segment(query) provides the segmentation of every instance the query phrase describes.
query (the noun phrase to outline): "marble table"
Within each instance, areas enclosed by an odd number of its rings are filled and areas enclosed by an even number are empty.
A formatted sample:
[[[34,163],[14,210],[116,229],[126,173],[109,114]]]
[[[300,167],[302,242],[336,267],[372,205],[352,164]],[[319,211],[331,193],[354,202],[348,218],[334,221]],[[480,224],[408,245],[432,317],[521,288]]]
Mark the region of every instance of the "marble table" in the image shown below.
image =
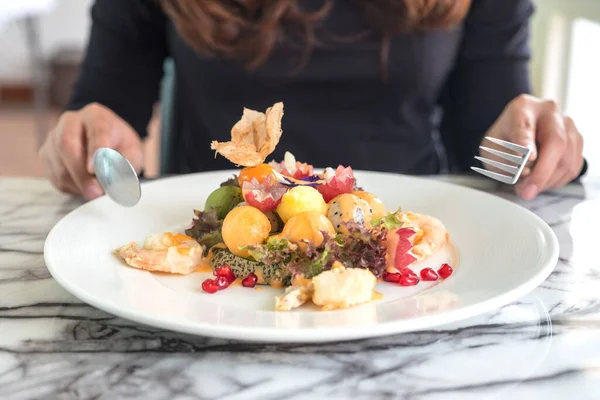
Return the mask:
[[[376,339],[324,345],[277,345],[251,344],[188,336],[147,327],[118,318],[80,302],[57,284],[45,268],[42,251],[45,238],[52,225],[81,202],[56,193],[45,181],[30,179],[0,179],[0,399],[314,399],[421,399],[426,400],[477,399],[600,399],[600,256],[595,251],[600,245],[597,234],[600,224],[600,179],[589,178],[578,184],[545,194],[531,202],[520,201],[507,189],[487,180],[468,178],[444,178],[494,193],[517,202],[539,215],[554,229],[561,243],[560,260],[553,274],[536,290],[517,301],[489,314],[436,329]]]

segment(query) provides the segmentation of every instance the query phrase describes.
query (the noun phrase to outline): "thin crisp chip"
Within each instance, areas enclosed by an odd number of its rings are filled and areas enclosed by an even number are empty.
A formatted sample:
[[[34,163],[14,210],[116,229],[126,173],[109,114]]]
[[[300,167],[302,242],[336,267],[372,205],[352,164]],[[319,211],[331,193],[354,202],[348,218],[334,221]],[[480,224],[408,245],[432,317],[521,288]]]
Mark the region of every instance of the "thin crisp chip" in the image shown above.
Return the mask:
[[[275,149],[282,135],[281,122],[283,115],[283,103],[279,102],[269,108],[263,113],[245,108],[241,119],[232,127],[231,134],[231,141],[227,142],[221,142],[213,141],[211,144],[211,149],[222,155],[237,166],[255,166],[263,163],[266,159]]]
[[[260,164],[265,160],[256,151],[254,145],[236,144],[232,142],[219,143],[214,140],[211,145],[211,148],[237,166],[255,166]]]
[[[281,122],[283,114],[283,103],[279,102],[274,105],[266,111],[266,124],[267,139],[261,146],[259,149],[261,156],[265,159],[274,151],[281,137],[282,133]]]
[[[242,117],[233,127],[231,131],[231,138],[233,143],[243,143],[251,145],[255,143],[257,138],[254,135],[257,125],[264,125],[266,118],[265,114],[245,108],[244,109]]]

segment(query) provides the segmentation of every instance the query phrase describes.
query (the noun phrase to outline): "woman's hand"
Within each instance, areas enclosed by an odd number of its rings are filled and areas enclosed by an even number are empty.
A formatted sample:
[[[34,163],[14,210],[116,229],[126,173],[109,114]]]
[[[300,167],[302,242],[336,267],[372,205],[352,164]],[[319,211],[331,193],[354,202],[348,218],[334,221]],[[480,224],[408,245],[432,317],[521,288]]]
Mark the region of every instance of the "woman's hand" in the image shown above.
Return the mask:
[[[583,139],[571,118],[563,115],[555,102],[541,100],[528,95],[521,95],[508,104],[499,118],[489,130],[486,135],[528,147],[532,149],[528,165],[524,170],[515,188],[518,195],[524,199],[529,200],[534,198],[540,193],[546,190],[562,187],[578,177],[583,167]],[[494,147],[491,142],[483,140],[482,145],[489,147]],[[481,152],[483,157],[492,158],[489,154]],[[495,147],[500,150],[507,150]]]
[[[96,150],[101,147],[107,147],[117,150],[127,158],[138,173],[142,170],[143,156],[141,140],[131,126],[109,109],[99,104],[91,104],[77,112],[68,111],[62,114],[56,127],[49,133],[45,142],[40,151],[40,156],[44,163],[46,175],[57,189],[63,192],[84,196],[88,201],[100,196],[104,193],[94,175],[92,158]]]

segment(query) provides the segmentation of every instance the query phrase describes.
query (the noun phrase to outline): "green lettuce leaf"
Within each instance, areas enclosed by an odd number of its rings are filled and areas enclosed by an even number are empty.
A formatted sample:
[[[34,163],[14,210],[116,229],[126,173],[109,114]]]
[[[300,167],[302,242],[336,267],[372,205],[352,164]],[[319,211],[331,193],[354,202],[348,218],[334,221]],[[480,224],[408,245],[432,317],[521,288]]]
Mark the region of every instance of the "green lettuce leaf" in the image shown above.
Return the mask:
[[[281,267],[292,276],[302,274],[305,278],[310,278],[322,272],[328,263],[328,253],[321,248],[317,249],[313,244],[306,241],[302,247],[284,238],[274,237],[270,237],[262,244],[254,246],[248,246],[249,254],[255,259],[267,265],[277,265]]]
[[[212,246],[223,242],[221,231],[223,221],[218,218],[216,209],[212,209],[205,212],[204,211],[194,210],[195,217],[192,221],[190,228],[186,229],[185,234],[195,239],[201,244],[205,246],[205,255]]]
[[[386,230],[390,231],[394,229],[400,228],[404,223],[399,220],[398,216],[401,212],[400,208],[396,211],[388,214],[380,218],[375,219],[371,221],[371,226],[374,228],[380,227],[384,227]]]

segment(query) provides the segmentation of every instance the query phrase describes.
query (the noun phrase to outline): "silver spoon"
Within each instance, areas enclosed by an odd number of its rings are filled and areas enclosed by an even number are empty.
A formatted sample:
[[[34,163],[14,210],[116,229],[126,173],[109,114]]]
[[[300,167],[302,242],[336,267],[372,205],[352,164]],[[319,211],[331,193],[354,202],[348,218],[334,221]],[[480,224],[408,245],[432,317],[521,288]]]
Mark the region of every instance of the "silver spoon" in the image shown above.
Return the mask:
[[[139,202],[141,195],[141,189],[139,180],[134,168],[125,157],[115,150],[108,148],[100,148],[94,153],[93,162],[95,175],[104,191],[111,199],[120,205],[127,207],[132,207]]]

